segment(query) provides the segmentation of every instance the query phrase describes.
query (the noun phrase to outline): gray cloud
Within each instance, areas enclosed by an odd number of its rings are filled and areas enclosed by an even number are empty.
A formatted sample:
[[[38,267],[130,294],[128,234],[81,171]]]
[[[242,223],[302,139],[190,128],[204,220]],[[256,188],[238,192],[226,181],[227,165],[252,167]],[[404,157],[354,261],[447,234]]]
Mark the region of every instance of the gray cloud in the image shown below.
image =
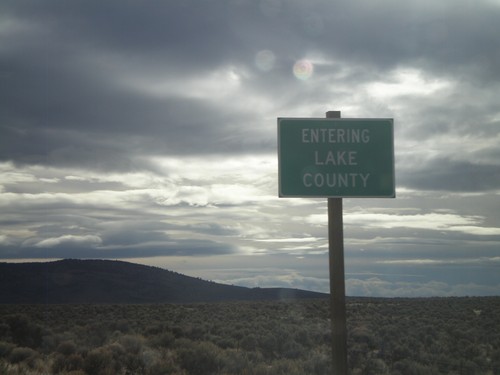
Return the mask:
[[[258,89],[286,93],[291,83],[296,91],[298,83],[290,77],[292,63],[309,52],[321,51],[327,57],[348,61],[351,66],[358,67],[350,82],[359,82],[366,78],[366,69],[376,77],[401,64],[428,61],[440,67],[446,62],[448,75],[450,64],[469,67],[470,48],[480,49],[483,60],[487,51],[476,40],[496,42],[495,9],[466,9],[447,2],[443,5],[387,3],[384,8],[343,2],[332,3],[314,2],[306,7],[296,2],[284,4],[275,10],[275,18],[254,2],[229,5],[218,2],[170,4],[150,2],[146,5],[86,2],[77,2],[70,5],[55,1],[42,7],[34,5],[4,6],[5,12],[22,31],[7,33],[8,53],[4,60],[3,79],[10,92],[3,97],[2,113],[5,138],[3,158],[28,162],[55,163],[64,161],[73,165],[88,159],[90,168],[100,166],[115,168],[121,163],[130,168],[132,162],[127,157],[146,148],[174,153],[223,151],[234,152],[243,146],[248,151],[254,150],[271,133],[257,134],[257,142],[241,144],[236,141],[243,135],[234,122],[239,112],[231,113],[230,106],[215,108],[204,101],[176,97],[152,98],[119,86],[121,80],[145,77],[155,81],[205,73],[227,64],[255,71],[254,60],[256,52],[265,48],[274,50],[279,64],[272,75],[251,76],[245,83]],[[487,69],[477,69],[473,60],[466,76],[484,73]],[[303,93],[298,91],[289,104],[302,100]],[[325,95],[325,88],[315,88],[316,96]],[[226,131],[235,132],[233,138],[223,136]],[[467,36],[477,29],[472,41]],[[253,121],[259,121],[259,116],[253,115]],[[465,15],[468,27],[463,28]]]
[[[428,162],[419,168],[416,168],[410,171],[401,171],[400,176],[402,182],[414,188],[434,191],[438,190],[471,192],[496,190],[500,185],[500,172],[499,165],[483,165],[478,163],[454,161],[438,158]]]
[[[139,247],[134,247],[103,249],[90,247],[88,242],[74,243],[67,241],[62,242],[56,246],[46,247],[47,245],[51,245],[54,243],[42,243],[36,247],[24,247],[21,249],[7,246],[7,247],[0,246],[0,258],[9,260],[21,258],[28,259],[53,259],[70,258],[93,259],[117,259],[121,258],[125,259],[147,257],[176,256],[211,256],[232,254],[233,250],[228,244],[218,243],[213,243],[205,240],[203,241],[187,241],[169,246],[167,245],[148,246],[143,244]]]

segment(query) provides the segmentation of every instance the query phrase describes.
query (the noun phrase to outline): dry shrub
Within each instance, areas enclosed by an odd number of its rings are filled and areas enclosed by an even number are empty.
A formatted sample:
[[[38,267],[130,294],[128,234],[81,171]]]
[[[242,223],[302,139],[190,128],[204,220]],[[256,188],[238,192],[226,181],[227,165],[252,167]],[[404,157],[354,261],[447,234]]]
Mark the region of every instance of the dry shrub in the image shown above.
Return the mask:
[[[38,353],[34,350],[30,348],[26,347],[17,347],[13,349],[12,350],[8,357],[10,362],[14,364],[15,364],[23,362],[27,362],[28,363],[33,361],[38,355]]]
[[[0,358],[2,358],[7,357],[16,346],[16,345],[13,344],[8,342],[2,341],[0,341]]]
[[[66,356],[68,356],[75,353],[77,348],[74,342],[70,340],[69,341],[65,341],[59,344],[56,350],[57,352],[62,354]]]

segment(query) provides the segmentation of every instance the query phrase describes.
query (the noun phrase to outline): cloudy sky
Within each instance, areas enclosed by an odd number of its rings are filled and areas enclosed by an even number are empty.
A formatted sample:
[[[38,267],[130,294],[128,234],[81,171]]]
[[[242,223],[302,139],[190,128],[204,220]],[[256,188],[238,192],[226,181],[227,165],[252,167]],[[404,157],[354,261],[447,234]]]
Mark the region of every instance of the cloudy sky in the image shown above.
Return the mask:
[[[277,117],[324,117],[327,110],[340,110],[344,118],[394,118],[396,199],[344,198],[346,294],[368,296],[500,295],[500,2],[496,0],[472,1],[440,0],[383,1],[359,0],[214,0],[146,1],[56,0],[42,1],[5,0],[0,3],[0,260],[13,261],[84,258],[119,259],[162,267],[193,276],[243,286],[283,286],[328,292],[327,199],[278,198]]]

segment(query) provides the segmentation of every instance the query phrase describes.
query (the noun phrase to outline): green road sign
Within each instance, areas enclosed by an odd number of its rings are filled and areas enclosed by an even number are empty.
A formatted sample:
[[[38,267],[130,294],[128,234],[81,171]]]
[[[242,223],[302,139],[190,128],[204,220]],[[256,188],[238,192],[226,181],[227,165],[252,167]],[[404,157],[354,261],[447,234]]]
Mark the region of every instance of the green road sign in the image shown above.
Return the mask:
[[[278,153],[279,175],[279,197],[395,197],[393,119],[350,119],[314,118],[278,118]]]

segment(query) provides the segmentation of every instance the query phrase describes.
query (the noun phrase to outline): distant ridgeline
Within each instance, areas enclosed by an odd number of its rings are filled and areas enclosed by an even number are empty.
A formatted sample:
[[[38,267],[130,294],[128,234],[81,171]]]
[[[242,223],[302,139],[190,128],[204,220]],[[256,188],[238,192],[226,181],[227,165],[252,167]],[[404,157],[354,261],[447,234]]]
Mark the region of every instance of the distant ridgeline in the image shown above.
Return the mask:
[[[327,298],[327,294],[295,289],[281,288],[248,288],[221,284],[192,277],[159,268],[120,261],[102,260],[77,260],[70,259],[52,262],[40,263],[0,263],[0,304],[83,303],[125,304],[156,303],[183,303],[250,300],[281,300],[316,298]]]

